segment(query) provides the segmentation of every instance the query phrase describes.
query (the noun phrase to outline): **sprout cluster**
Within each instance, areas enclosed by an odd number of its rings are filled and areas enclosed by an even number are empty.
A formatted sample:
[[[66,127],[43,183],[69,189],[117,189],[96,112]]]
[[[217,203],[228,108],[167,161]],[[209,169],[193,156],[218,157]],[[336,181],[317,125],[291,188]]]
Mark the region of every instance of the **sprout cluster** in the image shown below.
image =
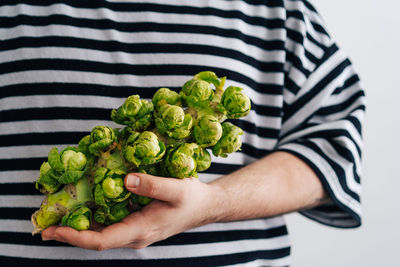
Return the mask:
[[[150,203],[153,199],[133,194],[124,187],[124,178],[128,172],[140,172],[158,176],[180,178],[197,177],[197,173],[208,169],[211,164],[211,156],[207,148],[216,156],[227,157],[229,153],[240,150],[242,130],[225,119],[237,119],[247,115],[251,108],[250,99],[244,93],[242,88],[230,86],[224,90],[225,77],[220,78],[213,72],[205,71],[197,74],[190,80],[185,83],[179,93],[167,88],[160,88],[154,95],[151,101],[142,99],[137,95],[130,95],[121,106],[111,111],[111,119],[124,127],[115,129],[108,126],[95,126],[89,135],[83,137],[76,147],[68,147],[59,152],[57,148],[50,149],[48,160],[41,165],[39,177],[36,182],[36,188],[46,195],[39,210],[32,215],[32,222],[35,228],[33,233],[37,233],[50,226],[59,224],[81,230],[90,229],[93,220],[98,223],[107,225],[120,221],[132,212]]]

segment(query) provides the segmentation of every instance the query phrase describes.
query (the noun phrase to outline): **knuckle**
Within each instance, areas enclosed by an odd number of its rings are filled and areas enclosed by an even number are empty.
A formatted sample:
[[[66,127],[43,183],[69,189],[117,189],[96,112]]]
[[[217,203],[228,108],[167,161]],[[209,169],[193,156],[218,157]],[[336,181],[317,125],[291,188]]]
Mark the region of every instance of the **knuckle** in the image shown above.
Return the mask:
[[[176,194],[175,198],[176,196],[176,201],[179,203],[185,203],[187,198],[189,197],[188,194],[189,194],[188,191],[183,190],[179,190],[181,191],[177,194]]]
[[[150,236],[151,235],[147,232],[149,231],[142,231],[136,238],[136,242],[139,243],[144,243],[149,240]]]
[[[189,181],[183,181],[186,183],[185,186],[181,186],[177,188],[176,199],[177,202],[178,200],[178,203],[184,203],[188,200],[193,198],[193,197],[199,189],[200,188],[196,185],[192,183],[195,183],[190,179],[186,179]]]
[[[152,243],[153,240],[156,235],[156,230],[151,227],[147,227],[149,228],[145,229],[138,234],[137,235],[135,238],[135,239],[134,243],[139,244],[148,244]]]
[[[136,249],[142,249],[148,247],[148,244],[144,243],[136,243],[132,245],[131,248]]]
[[[96,244],[95,250],[98,251],[103,251],[107,249],[107,248],[104,243],[99,242],[99,243]]]

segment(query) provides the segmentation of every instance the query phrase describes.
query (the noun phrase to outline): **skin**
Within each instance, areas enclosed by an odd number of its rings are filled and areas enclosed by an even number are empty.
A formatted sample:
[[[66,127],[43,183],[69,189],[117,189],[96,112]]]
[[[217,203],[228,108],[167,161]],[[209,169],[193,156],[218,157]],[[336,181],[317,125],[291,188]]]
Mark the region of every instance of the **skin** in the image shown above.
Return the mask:
[[[169,178],[162,178],[140,173],[128,174],[125,179],[125,185],[128,190],[136,194],[151,197],[156,199],[140,211],[133,213],[120,222],[107,227],[94,230],[78,231],[68,227],[51,226],[42,233],[42,240],[58,240],[78,247],[100,251],[113,248],[129,247],[135,249],[144,248],[151,244],[192,228],[211,223],[275,216],[281,214],[313,207],[330,202],[319,179],[310,167],[294,155],[284,152],[275,152],[237,171],[222,177],[210,183],[203,183],[195,178],[179,179]]]

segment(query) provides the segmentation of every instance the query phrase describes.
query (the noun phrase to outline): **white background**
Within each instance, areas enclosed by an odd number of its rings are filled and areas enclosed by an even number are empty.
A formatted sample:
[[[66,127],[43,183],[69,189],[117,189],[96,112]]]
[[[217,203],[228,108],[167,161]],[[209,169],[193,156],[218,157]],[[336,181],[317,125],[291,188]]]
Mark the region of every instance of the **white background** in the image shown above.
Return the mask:
[[[330,228],[311,221],[297,214],[288,215],[287,219],[293,245],[293,267],[317,267],[378,266],[400,266],[400,155],[400,78],[400,0],[311,0],[323,18],[329,33],[350,58],[359,74],[363,83],[368,100],[366,124],[364,131],[365,145],[363,159],[363,175],[362,179],[363,189],[363,224],[361,228],[348,230]]]

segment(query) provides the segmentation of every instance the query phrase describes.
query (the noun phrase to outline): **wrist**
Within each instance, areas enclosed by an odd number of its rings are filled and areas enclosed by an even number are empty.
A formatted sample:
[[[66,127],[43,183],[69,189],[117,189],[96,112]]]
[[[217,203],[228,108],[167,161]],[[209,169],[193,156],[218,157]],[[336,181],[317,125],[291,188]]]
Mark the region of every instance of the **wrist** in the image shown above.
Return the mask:
[[[210,188],[209,189],[210,194],[209,198],[207,210],[208,210],[210,223],[220,222],[225,221],[226,216],[228,209],[229,208],[227,204],[229,203],[228,199],[228,193],[225,189],[224,187],[217,183],[210,183],[206,185]]]

